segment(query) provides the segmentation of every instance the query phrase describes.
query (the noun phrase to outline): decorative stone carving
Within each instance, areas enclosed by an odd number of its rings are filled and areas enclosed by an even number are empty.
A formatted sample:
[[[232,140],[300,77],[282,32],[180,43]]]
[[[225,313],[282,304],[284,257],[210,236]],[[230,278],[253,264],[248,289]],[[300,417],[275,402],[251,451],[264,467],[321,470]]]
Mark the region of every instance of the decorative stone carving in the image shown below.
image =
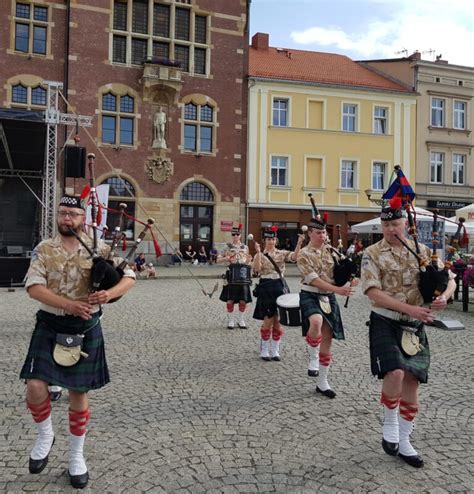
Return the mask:
[[[149,178],[155,182],[160,184],[168,181],[173,174],[174,170],[173,163],[169,159],[160,157],[155,157],[148,160],[146,164],[146,171]]]
[[[166,142],[165,138],[167,117],[161,106],[160,106],[158,111],[154,114],[153,127],[154,125],[154,138],[152,148],[166,149]]]

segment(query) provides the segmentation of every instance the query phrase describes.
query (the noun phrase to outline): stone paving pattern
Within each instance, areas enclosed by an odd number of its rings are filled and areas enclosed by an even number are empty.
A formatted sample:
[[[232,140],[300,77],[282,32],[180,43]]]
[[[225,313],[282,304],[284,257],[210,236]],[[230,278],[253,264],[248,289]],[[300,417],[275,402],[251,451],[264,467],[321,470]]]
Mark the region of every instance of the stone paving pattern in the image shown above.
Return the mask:
[[[258,355],[259,324],[248,315],[249,329],[224,330],[225,312],[217,292],[212,299],[205,297],[196,281],[169,277],[186,276],[186,268],[160,268],[158,280],[139,281],[131,293],[112,306],[106,307],[103,324],[112,382],[106,388],[90,393],[92,416],[85,449],[91,480],[85,492],[220,493],[262,492],[306,493],[321,492],[435,493],[474,492],[474,468],[473,317],[456,302],[443,316],[461,320],[467,328],[459,332],[427,328],[433,357],[429,383],[421,387],[421,408],[413,443],[425,459],[425,468],[417,470],[381,452],[381,428],[380,383],[370,375],[366,320],[369,313],[368,299],[358,292],[342,312],[346,330],[346,340],[333,345],[334,361],[328,378],[338,395],[333,401],[315,394],[315,379],[307,376],[305,345],[299,328],[288,328],[282,344],[282,362],[262,362]],[[24,404],[24,387],[18,376],[27,348],[37,306],[21,288],[12,293],[0,290],[0,364],[2,372],[0,426],[0,492],[72,492],[67,476],[67,399],[53,403],[53,422],[57,438],[46,470],[36,476],[28,474],[28,456],[35,437],[34,426]],[[209,279],[198,280],[210,292],[215,281]],[[217,268],[203,268],[203,277],[218,272]],[[294,292],[298,288],[298,279],[288,279]]]

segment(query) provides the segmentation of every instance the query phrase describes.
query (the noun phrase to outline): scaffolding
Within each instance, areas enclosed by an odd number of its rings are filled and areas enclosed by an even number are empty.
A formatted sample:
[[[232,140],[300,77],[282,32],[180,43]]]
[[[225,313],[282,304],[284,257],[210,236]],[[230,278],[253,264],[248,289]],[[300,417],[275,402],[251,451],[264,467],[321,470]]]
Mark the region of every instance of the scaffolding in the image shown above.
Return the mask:
[[[61,113],[59,109],[59,97],[64,85],[60,82],[50,81],[44,81],[44,85],[47,86],[47,107],[44,118],[47,127],[46,136],[46,148],[44,172],[42,188],[42,201],[43,205],[42,209],[40,235],[41,240],[50,238],[56,234],[56,228],[55,215],[57,200],[57,188],[58,184],[57,175],[58,147],[58,139],[57,134],[59,125],[87,127],[92,127],[92,117],[65,113]]]

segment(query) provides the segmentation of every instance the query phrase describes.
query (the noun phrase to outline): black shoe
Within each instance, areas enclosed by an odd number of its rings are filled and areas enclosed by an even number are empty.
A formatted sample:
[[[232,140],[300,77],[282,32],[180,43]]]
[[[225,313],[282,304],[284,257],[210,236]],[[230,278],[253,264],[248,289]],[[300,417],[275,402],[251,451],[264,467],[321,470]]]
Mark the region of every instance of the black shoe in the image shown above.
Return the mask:
[[[398,453],[398,456],[408,464],[416,468],[420,468],[423,467],[424,463],[423,459],[419,456],[418,455],[408,456],[403,455],[400,453]]]
[[[397,456],[399,449],[399,443],[395,443],[389,442],[384,439],[382,441],[382,445],[383,449],[388,455],[393,456]]]
[[[86,487],[88,483],[89,479],[89,475],[87,470],[84,474],[72,476],[68,471],[70,482],[72,486],[73,487],[77,489],[82,489]]]
[[[319,374],[319,370],[312,370],[308,369],[308,376],[311,377],[317,377]]]
[[[320,393],[327,397],[331,399],[335,398],[336,394],[332,389],[329,389],[324,391],[322,390],[318,387],[316,387],[316,392],[319,393]]]
[[[271,361],[271,358],[269,357],[261,357],[262,360],[267,361]]]
[[[50,392],[50,399],[52,402],[56,402],[57,401],[61,398],[62,394],[62,390],[60,391],[55,391]]]
[[[281,361],[281,357],[279,356],[275,356],[271,358],[271,360],[275,361],[279,361],[277,362]]]
[[[48,463],[49,453],[50,453],[55,441],[55,437],[51,446],[50,451],[46,457],[42,459],[36,459],[38,460],[32,459],[30,456],[29,461],[29,472],[32,474],[38,474],[42,472],[44,470]]]

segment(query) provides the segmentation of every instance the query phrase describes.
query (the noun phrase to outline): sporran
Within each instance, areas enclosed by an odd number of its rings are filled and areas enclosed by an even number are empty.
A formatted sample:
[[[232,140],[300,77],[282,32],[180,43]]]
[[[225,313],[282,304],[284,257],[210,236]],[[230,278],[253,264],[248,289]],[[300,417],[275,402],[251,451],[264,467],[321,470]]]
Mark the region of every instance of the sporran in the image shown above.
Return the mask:
[[[401,342],[400,342],[402,350],[405,354],[409,356],[413,356],[417,354],[423,350],[424,346],[420,342],[419,336],[413,330],[413,328],[407,328],[402,326],[401,328],[403,329],[401,337]]]
[[[319,296],[319,302],[321,310],[326,314],[331,314],[332,311],[329,299],[327,296]]]
[[[53,360],[59,365],[65,367],[70,367],[78,363],[81,357],[87,358],[88,354],[82,351],[84,336],[83,334],[74,335],[61,333],[57,333],[55,345],[53,351]]]

